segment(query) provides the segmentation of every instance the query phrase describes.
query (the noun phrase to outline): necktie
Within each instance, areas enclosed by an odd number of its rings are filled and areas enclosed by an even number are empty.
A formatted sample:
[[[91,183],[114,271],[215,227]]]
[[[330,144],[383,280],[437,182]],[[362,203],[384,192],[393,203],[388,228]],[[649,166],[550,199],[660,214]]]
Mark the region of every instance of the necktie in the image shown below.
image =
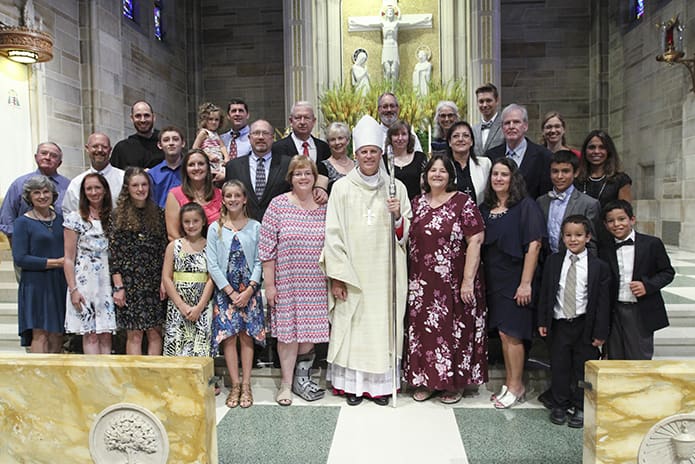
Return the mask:
[[[493,123],[493,121],[489,121],[489,122],[482,121],[481,124],[481,131],[484,130],[489,130],[491,127]]]
[[[309,145],[307,141],[305,141],[302,143],[303,151],[303,156],[309,156]]]
[[[257,164],[255,180],[255,192],[258,199],[260,200],[263,195],[266,184],[265,167],[263,158],[257,158]]]
[[[566,192],[564,192],[558,193],[553,190],[552,190],[548,192],[548,197],[552,199],[550,200],[557,200],[562,201],[564,200],[566,196]]]
[[[623,246],[635,245],[633,239],[629,238],[621,242],[617,242],[615,245],[616,250]]]
[[[232,159],[236,159],[238,155],[238,150],[236,140],[239,136],[239,132],[233,131],[231,133],[231,139],[229,149],[229,158]]]
[[[567,319],[573,319],[576,315],[576,286],[577,282],[576,269],[576,264],[579,258],[572,253],[569,257],[571,262],[567,274],[565,284],[564,292],[563,311]]]
[[[509,150],[506,155],[509,158],[515,162],[518,168],[518,164],[519,164],[516,158],[516,154],[513,150]]]

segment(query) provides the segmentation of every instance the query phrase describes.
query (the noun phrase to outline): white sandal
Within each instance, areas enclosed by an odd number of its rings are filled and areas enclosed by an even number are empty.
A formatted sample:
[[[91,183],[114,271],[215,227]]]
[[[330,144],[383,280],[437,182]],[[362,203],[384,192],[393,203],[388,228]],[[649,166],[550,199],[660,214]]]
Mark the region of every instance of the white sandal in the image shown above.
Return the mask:
[[[276,395],[275,399],[278,404],[282,406],[288,406],[292,404],[293,398],[291,388],[291,384],[281,383],[280,387]]]
[[[523,403],[526,400],[525,395],[526,395],[525,391],[519,396],[514,395],[508,388],[503,396],[497,398],[494,403],[494,407],[497,409],[508,409],[517,404]]]

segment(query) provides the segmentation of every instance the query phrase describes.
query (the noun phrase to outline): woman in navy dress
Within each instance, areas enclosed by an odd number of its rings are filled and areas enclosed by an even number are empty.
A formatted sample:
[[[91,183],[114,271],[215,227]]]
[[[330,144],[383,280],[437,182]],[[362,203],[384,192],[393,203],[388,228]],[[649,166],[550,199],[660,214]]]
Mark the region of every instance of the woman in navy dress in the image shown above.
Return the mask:
[[[506,373],[506,381],[500,392],[491,398],[496,409],[508,408],[525,399],[525,389],[522,379],[525,356],[524,341],[532,339],[534,298],[537,294],[536,268],[542,243],[547,233],[543,215],[536,202],[527,196],[523,178],[514,161],[508,158],[502,158],[493,162],[484,202],[480,208],[486,227],[483,255],[490,329],[497,329],[501,340]]]
[[[61,353],[65,310],[65,296],[67,289],[63,269],[63,217],[51,208],[58,195],[55,185],[52,180],[45,176],[31,177],[24,185],[22,197],[32,208],[16,220],[12,244],[13,259],[17,267],[21,268],[21,275],[18,294],[18,320],[22,346],[30,346],[31,353]]]

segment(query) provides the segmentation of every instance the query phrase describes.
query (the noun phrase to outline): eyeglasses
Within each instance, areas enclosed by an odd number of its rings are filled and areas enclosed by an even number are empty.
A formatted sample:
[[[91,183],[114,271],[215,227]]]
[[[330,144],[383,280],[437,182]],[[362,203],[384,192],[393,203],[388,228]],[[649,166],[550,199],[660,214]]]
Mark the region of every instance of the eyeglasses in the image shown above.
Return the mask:
[[[257,130],[249,133],[251,134],[249,135],[256,137],[267,137],[272,135],[273,134],[269,131]]]

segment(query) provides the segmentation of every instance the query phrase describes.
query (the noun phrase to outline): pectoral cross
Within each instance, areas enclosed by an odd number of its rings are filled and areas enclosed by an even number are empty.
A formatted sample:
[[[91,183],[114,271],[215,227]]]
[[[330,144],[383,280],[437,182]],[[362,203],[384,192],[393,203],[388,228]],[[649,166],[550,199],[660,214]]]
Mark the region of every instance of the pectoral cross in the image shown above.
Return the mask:
[[[466,193],[466,195],[471,196],[471,192],[472,192],[470,188],[470,187],[467,186],[464,190],[464,193]]]
[[[365,215],[365,216],[367,219],[367,225],[371,226],[373,224],[372,220],[376,217],[374,213],[372,211],[370,207]]]

